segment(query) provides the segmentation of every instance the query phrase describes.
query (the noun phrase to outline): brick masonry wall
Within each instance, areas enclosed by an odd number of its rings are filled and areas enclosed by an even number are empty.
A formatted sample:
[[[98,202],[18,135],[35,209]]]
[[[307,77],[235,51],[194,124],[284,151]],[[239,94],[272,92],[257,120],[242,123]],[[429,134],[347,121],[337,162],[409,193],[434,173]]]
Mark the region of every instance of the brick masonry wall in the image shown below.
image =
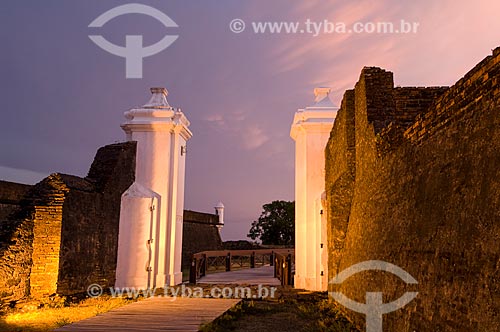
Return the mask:
[[[340,108],[337,114],[333,128],[325,151],[326,169],[326,185],[325,189],[328,198],[326,207],[330,227],[327,227],[327,236],[330,266],[330,270],[337,270],[339,264],[346,235],[354,189],[355,173],[355,139],[354,94],[354,90],[347,90],[344,95]]]
[[[121,194],[134,182],[136,146],[135,141],[105,146],[99,149],[86,178],[57,173],[53,174],[34,186],[28,186],[7,182],[0,182],[0,202],[8,207],[2,210],[9,217],[2,218],[0,225],[0,293],[2,304],[29,296],[33,299],[39,299],[55,293],[66,295],[85,292],[90,284],[96,283],[106,288],[114,286],[116,266]],[[217,227],[219,219],[217,215],[192,211],[184,211],[183,250],[183,267],[189,267],[190,258],[193,253],[206,250],[221,250],[223,246]]]
[[[388,81],[392,79],[384,70],[364,69],[355,89],[355,182],[350,210],[346,219],[347,229],[345,239],[339,250],[333,246],[335,242],[329,239],[329,257],[330,277],[353,264],[367,260],[380,259],[400,266],[417,279],[418,285],[410,287],[394,276],[380,272],[362,272],[350,278],[339,287],[330,286],[330,290],[339,290],[349,297],[363,303],[367,291],[384,291],[384,302],[394,301],[407,291],[419,291],[417,298],[404,308],[384,316],[384,331],[496,331],[500,325],[500,317],[497,313],[500,303],[500,182],[500,130],[500,91],[498,84],[500,65],[500,53],[497,48],[492,57],[488,57],[446,92],[436,89],[436,98],[409,127],[393,147],[384,133],[390,125],[383,118],[387,116],[396,121],[397,99],[383,98],[375,102],[378,97],[395,94]],[[333,211],[350,201],[348,191],[340,201],[331,188],[339,187],[343,159],[345,134],[339,132],[340,125],[335,124],[328,147],[326,184],[329,213],[329,232],[333,233],[338,226]],[[346,310],[346,314],[364,329],[365,316]],[[380,144],[392,147],[380,154]],[[400,89],[397,93],[401,95],[405,89]]]
[[[85,292],[89,284],[98,283],[107,287],[114,285],[115,276],[119,215],[121,194],[134,182],[136,143],[128,142],[106,146],[98,150],[96,157],[87,177],[83,179],[75,176],[55,173],[31,188],[25,198],[19,201],[18,209],[1,223],[0,252],[0,291],[2,302],[13,301],[29,296],[34,299],[39,299],[55,293],[66,295]],[[21,194],[9,189],[10,196],[20,198]]]
[[[8,216],[18,208],[22,200],[26,195],[32,186],[23,184],[16,183],[5,181],[0,181],[0,222],[8,218]]]
[[[223,244],[218,230],[216,226],[219,220],[218,216],[214,214],[203,213],[186,210],[184,211],[183,228],[182,269],[185,270],[189,269],[192,255],[197,252],[212,250],[223,250]]]
[[[447,87],[397,87],[392,90],[392,94],[394,99],[394,105],[395,109],[393,122],[404,128],[406,128],[414,123],[417,116],[425,113],[429,108],[436,98],[440,96],[450,88]]]
[[[33,224],[28,212],[22,210],[26,203],[22,201],[28,193],[32,186],[4,181],[0,181],[0,306],[18,298],[26,296],[28,292],[28,278],[30,270],[33,235]]]
[[[453,88],[448,91],[435,101],[430,111],[420,115],[413,125],[405,131],[404,136],[414,143],[418,143],[424,141],[436,132],[443,130],[448,126],[459,121],[468,122],[471,118],[475,116],[475,111],[484,107],[485,101],[488,102],[497,97],[500,91],[499,73],[500,51],[500,47],[493,51],[493,55],[487,57],[455,84]],[[471,99],[470,96],[475,96],[477,99]]]
[[[135,163],[136,145],[135,142],[113,144],[100,148],[97,153],[88,175],[85,179],[64,175],[64,181],[70,189],[67,195],[63,210],[63,222],[61,236],[61,250],[59,266],[59,276],[57,284],[57,292],[64,295],[85,292],[90,284],[97,283],[104,287],[114,286],[116,266],[121,195],[133,182],[135,178]]]
[[[33,237],[33,224],[30,211],[21,207],[8,219],[3,219],[0,224],[0,306],[24,297],[29,294],[29,275],[32,261],[31,260]]]
[[[8,204],[19,204],[21,200],[25,197],[28,192],[32,187],[31,185],[10,182],[8,181],[0,181],[0,202]]]
[[[68,191],[59,174],[52,174],[34,187],[31,196],[33,228],[32,259],[32,264],[29,281],[30,289],[30,295],[32,298],[39,299],[56,293],[58,276],[59,260],[61,241],[62,212],[65,196]]]

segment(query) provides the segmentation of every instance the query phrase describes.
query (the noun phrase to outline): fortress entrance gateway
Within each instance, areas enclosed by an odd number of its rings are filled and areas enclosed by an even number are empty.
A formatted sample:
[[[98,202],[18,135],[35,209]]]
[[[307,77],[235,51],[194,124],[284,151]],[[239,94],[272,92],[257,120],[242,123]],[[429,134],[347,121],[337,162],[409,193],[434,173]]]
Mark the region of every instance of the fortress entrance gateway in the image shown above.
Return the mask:
[[[193,135],[188,128],[190,123],[181,110],[170,106],[166,98],[169,92],[164,88],[151,88],[152,98],[143,106],[125,112],[126,122],[121,125],[126,134],[127,141],[137,141],[135,181],[122,196],[121,204],[116,277],[115,287],[134,287],[142,289],[175,285],[182,283],[181,261],[185,171],[186,143]]]

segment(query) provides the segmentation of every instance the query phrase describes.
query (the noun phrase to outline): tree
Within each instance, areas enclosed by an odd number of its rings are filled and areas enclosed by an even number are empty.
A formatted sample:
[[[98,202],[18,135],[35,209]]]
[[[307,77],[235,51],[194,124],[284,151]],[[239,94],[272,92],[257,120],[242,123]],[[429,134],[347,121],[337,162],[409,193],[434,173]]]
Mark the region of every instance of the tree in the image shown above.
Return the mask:
[[[277,200],[263,206],[263,211],[257,221],[253,221],[249,232],[247,236],[254,240],[259,239],[265,245],[293,245],[295,238],[295,202]]]

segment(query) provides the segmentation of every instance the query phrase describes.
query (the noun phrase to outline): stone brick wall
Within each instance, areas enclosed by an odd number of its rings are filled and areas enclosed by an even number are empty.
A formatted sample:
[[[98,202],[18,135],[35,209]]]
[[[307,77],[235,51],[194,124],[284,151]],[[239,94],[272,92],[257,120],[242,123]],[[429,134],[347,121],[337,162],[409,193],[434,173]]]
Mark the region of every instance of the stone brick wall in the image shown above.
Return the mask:
[[[28,192],[31,187],[30,185],[16,183],[5,181],[0,181],[0,221],[6,219],[13,212],[17,209],[21,203],[21,201],[25,196]]]
[[[121,195],[133,182],[135,178],[135,155],[136,147],[135,142],[122,143],[110,145],[100,148],[89,171],[89,175],[84,179],[67,175],[62,176],[69,190],[67,194],[62,215],[63,220],[61,236],[61,249],[57,290],[58,294],[71,294],[85,292],[90,284],[97,283],[104,287],[114,286],[116,266]]]
[[[4,181],[0,181],[0,306],[16,299],[26,296],[28,291],[28,278],[30,270],[33,235],[33,224],[26,211],[23,211],[24,204],[23,199],[28,193],[32,186]]]
[[[87,177],[83,178],[64,174],[54,173],[36,185],[30,186],[1,181],[0,186],[0,225],[0,305],[29,296],[33,299],[40,299],[55,293],[66,295],[84,293],[90,284],[96,283],[105,288],[114,286],[116,266],[121,195],[133,182],[135,178],[136,142],[107,145],[98,150]],[[217,227],[219,219],[217,215],[192,211],[184,211],[183,246],[183,267],[188,268],[192,253],[207,250],[221,250],[223,246]]]
[[[20,207],[17,211],[13,212],[8,219],[3,219],[0,223],[0,306],[24,297],[29,294],[29,275],[31,267],[31,259],[33,236],[33,224],[31,216],[31,212]]]
[[[413,124],[414,124],[416,117],[426,112],[437,97],[438,97],[448,90],[448,87],[397,87],[392,90],[392,94],[394,99],[394,104],[395,110],[393,123],[405,128]]]
[[[33,187],[30,198],[33,222],[32,263],[29,280],[30,288],[29,294],[32,298],[39,299],[56,293],[57,286],[61,240],[62,212],[65,199],[68,189],[62,180],[61,175],[56,173],[51,175]]]
[[[325,159],[327,167],[325,171],[326,183],[325,189],[328,198],[326,206],[329,223],[330,227],[327,227],[327,237],[329,253],[329,266],[339,266],[342,250],[347,232],[349,217],[354,191],[356,150],[355,149],[355,128],[354,105],[354,90],[347,90],[344,95],[341,105],[336,117],[334,125],[325,152]]]
[[[444,130],[449,126],[457,122],[462,122],[466,123],[471,121],[478,109],[482,109],[491,105],[484,105],[495,101],[500,91],[499,73],[500,48],[493,50],[493,55],[487,57],[461,79],[448,91],[440,98],[436,99],[430,110],[420,115],[413,125],[405,131],[404,136],[415,144],[426,140],[435,133]],[[470,96],[475,96],[477,99],[471,99]]]
[[[500,48],[450,88],[410,89],[392,87],[392,74],[377,68],[364,68],[353,92],[346,92],[326,152],[326,186],[329,214],[329,277],[356,263],[373,259],[383,260],[400,266],[418,280],[418,285],[409,287],[396,277],[383,272],[362,272],[350,278],[339,287],[330,286],[330,290],[339,290],[357,302],[364,302],[367,291],[383,291],[385,303],[395,300],[407,291],[419,291],[417,298],[404,308],[384,316],[384,331],[496,331],[500,325],[500,317],[497,313],[500,303],[500,171],[500,90],[498,83],[500,72]],[[363,315],[346,310],[346,314],[363,328],[365,319]],[[348,145],[349,123],[354,123],[355,139],[354,149]],[[349,120],[349,102],[354,98],[354,116]],[[421,99],[424,94],[424,100],[414,104],[404,99]],[[397,117],[408,107],[408,116]],[[413,116],[414,124],[408,123]]]
[[[9,197],[16,207],[0,225],[0,292],[3,302],[14,301],[29,295],[34,300],[56,293],[64,295],[84,292],[90,283],[98,283],[105,287],[113,286],[115,277],[120,200],[122,193],[134,182],[136,143],[128,142],[106,146],[98,150],[88,176],[84,178],[56,173],[51,175],[33,187],[24,187],[8,184],[1,187],[5,193],[0,198]]]
[[[212,250],[223,250],[223,244],[219,232],[216,226],[219,222],[219,217],[214,214],[210,214],[186,210],[184,211],[183,230],[182,270],[186,270],[189,269],[192,255],[197,252]]]

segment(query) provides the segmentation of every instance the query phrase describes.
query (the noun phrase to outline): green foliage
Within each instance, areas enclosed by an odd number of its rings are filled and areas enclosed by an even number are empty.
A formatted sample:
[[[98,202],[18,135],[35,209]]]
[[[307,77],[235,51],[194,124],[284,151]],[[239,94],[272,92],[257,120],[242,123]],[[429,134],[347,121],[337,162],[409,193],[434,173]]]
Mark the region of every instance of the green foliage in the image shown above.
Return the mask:
[[[254,240],[259,239],[265,245],[293,245],[295,238],[295,202],[277,200],[263,206],[263,211],[258,220],[253,222],[249,232],[247,236]]]

